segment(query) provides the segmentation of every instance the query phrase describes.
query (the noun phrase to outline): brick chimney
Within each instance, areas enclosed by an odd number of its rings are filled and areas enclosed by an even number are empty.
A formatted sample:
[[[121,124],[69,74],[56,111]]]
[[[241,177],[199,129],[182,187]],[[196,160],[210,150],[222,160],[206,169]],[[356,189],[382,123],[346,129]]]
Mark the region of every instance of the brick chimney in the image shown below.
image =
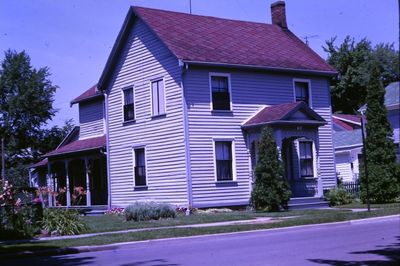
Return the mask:
[[[278,1],[271,4],[271,10],[272,24],[277,25],[284,29],[287,29],[286,15],[285,6],[285,2],[283,1]]]

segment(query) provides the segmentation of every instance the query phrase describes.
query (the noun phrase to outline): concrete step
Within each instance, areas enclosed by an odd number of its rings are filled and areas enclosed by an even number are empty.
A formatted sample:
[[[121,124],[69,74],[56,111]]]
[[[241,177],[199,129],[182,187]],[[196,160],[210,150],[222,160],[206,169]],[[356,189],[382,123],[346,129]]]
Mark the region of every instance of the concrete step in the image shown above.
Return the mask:
[[[291,198],[288,204],[290,210],[309,209],[318,209],[325,208],[329,207],[329,203],[326,201],[320,198]]]

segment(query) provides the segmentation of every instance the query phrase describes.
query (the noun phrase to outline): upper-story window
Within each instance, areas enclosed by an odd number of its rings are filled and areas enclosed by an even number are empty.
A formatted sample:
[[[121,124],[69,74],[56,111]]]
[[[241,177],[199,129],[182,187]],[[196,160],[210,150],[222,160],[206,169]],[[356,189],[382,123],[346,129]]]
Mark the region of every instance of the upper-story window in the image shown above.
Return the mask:
[[[134,120],[135,119],[134,104],[134,94],[133,87],[129,87],[131,88],[124,89],[123,92],[124,101],[123,108],[124,117],[124,121]]]
[[[295,90],[295,101],[297,102],[302,101],[306,103],[307,105],[311,105],[310,98],[310,89],[309,82],[305,81],[296,81],[294,82]]]
[[[230,87],[229,89],[230,84],[228,75],[219,75],[215,74],[217,75],[211,75],[210,79],[211,81],[212,106],[213,111],[214,110],[231,110]]]
[[[156,116],[165,114],[166,113],[165,108],[166,110],[165,100],[165,96],[164,83],[163,79],[159,79],[161,80],[156,80],[151,82],[151,86],[152,106],[152,116]]]

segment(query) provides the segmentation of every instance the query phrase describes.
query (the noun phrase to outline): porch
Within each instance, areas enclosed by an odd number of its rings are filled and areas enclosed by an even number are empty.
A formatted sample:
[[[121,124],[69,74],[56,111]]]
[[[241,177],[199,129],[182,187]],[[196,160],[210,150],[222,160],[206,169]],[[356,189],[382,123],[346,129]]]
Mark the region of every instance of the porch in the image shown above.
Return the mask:
[[[251,168],[253,174],[258,160],[258,142],[260,138],[262,127],[267,126],[272,127],[279,154],[284,164],[285,176],[289,184],[293,199],[303,199],[307,201],[311,198],[319,198],[323,196],[322,180],[319,174],[319,147],[318,128],[327,122],[303,102],[297,102],[266,107],[250,119],[242,126],[251,158]]]

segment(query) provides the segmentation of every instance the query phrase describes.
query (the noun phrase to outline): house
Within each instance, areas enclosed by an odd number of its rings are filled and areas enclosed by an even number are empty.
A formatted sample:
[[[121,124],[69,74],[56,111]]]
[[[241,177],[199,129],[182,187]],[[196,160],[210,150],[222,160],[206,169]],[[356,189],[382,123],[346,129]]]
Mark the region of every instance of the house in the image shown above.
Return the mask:
[[[334,133],[333,137],[334,141],[336,170],[342,181],[348,182],[357,181],[359,176],[359,166],[362,159],[362,147],[361,116],[342,114],[333,114],[332,117]],[[394,82],[385,87],[385,104],[387,111],[387,117],[393,130],[393,138],[396,148],[396,153],[397,161],[400,162],[400,158],[399,137],[400,133],[399,128],[400,115],[399,106],[399,86],[400,82]],[[365,105],[358,110],[362,113],[365,113],[366,109]]]
[[[130,8],[99,81],[96,92],[104,95],[107,139],[106,145],[108,177],[108,205],[125,206],[133,201],[147,200],[199,207],[235,206],[248,204],[254,179],[253,172],[257,159],[258,142],[262,128],[269,125],[272,129],[283,161],[292,192],[292,198],[320,198],[325,190],[336,186],[329,81],[337,72],[290,31],[287,26],[284,1],[279,1],[271,5],[272,24],[241,21],[137,7]]]
[[[31,185],[39,187],[47,186],[53,193],[49,194],[48,202],[50,206],[84,206],[101,205],[106,206],[108,203],[108,183],[106,163],[105,108],[104,95],[99,91],[95,85],[73,100],[71,102],[71,106],[78,103],[79,109],[79,126],[75,127],[65,138],[54,151],[45,154],[45,159],[30,167]]]

